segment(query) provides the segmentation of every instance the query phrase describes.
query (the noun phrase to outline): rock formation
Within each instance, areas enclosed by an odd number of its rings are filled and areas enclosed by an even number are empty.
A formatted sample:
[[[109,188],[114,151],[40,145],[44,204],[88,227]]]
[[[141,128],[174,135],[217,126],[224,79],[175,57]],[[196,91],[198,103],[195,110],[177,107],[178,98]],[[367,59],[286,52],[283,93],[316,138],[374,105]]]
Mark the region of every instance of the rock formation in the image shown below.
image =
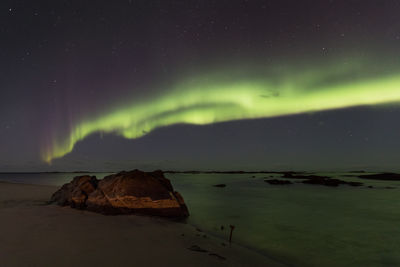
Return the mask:
[[[273,179],[267,180],[267,179],[263,181],[273,185],[285,185],[292,184],[292,182],[287,180],[283,180]]]
[[[221,188],[226,187],[226,184],[217,184],[212,186],[216,187],[220,187]]]
[[[377,174],[371,174],[359,175],[359,178],[365,179],[382,180],[386,180],[390,181],[395,180],[400,180],[400,174],[394,173],[381,173]]]
[[[189,213],[182,197],[178,192],[174,192],[173,188],[169,180],[165,178],[162,171],[148,172],[144,172],[137,170],[126,172],[121,172],[117,174],[108,176],[99,181],[93,176],[80,176],[76,177],[69,183],[65,184],[51,197],[51,201],[63,206],[68,205],[74,208],[84,209],[105,214],[138,214],[180,218],[187,217]]]
[[[86,207],[86,201],[88,196],[95,191],[97,187],[98,181],[95,176],[77,176],[69,183],[65,184],[57,191],[53,194],[51,198],[51,202],[55,202],[59,205],[63,206],[70,205],[71,207],[78,208],[82,209]]]
[[[361,186],[364,184],[359,182],[349,181],[349,182],[338,179],[331,178],[327,176],[309,175],[294,175],[294,173],[283,173],[285,174],[281,177],[283,178],[298,179],[305,179],[300,183],[318,185],[331,186],[336,187],[342,184],[345,184],[351,186]]]
[[[338,179],[329,178],[321,177],[314,177],[303,181],[301,182],[305,184],[321,185],[337,187],[338,186],[341,184],[345,184],[351,186],[362,186],[363,184],[364,183],[349,181],[349,182]]]

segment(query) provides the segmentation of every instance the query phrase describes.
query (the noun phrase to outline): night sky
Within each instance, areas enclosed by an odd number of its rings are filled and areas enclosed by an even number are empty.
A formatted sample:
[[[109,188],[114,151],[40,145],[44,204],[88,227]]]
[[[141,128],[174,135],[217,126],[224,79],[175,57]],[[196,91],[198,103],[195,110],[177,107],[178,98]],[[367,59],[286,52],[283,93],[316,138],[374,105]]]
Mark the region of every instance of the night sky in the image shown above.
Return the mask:
[[[229,170],[400,170],[400,1],[390,0],[240,1],[231,0],[209,1],[130,0],[122,1],[16,1],[1,0],[0,9],[0,171],[116,171],[124,169]]]

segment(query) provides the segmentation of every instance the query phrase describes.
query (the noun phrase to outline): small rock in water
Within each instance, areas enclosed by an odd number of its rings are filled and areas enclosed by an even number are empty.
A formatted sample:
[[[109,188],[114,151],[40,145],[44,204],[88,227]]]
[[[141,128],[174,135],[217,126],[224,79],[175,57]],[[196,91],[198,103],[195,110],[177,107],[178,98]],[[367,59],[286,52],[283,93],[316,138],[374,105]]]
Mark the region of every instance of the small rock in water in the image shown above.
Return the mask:
[[[287,180],[283,180],[274,179],[270,180],[265,180],[263,181],[273,185],[283,185],[292,184],[292,182]]]
[[[199,252],[208,252],[207,250],[203,249],[196,245],[192,245],[192,246],[188,248],[189,250]]]
[[[346,185],[355,186],[360,186],[363,184],[359,182],[355,182],[351,181],[346,183],[348,184]]]
[[[226,258],[222,256],[215,253],[209,253],[210,256],[214,256],[221,260],[226,260]]]

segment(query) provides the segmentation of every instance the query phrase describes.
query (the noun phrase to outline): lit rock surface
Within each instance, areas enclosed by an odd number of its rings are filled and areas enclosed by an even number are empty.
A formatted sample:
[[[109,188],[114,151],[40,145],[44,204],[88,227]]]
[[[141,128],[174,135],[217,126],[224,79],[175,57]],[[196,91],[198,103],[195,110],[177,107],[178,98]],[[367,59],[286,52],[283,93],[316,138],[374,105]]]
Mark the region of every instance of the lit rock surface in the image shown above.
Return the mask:
[[[169,180],[164,177],[162,171],[148,172],[144,172],[137,170],[126,172],[121,172],[117,174],[108,176],[101,180],[97,180],[94,176],[79,176],[74,178],[72,182],[64,185],[56,192],[52,196],[51,201],[61,205],[70,205],[71,207],[84,209],[105,214],[136,214],[153,215],[167,217],[187,217],[189,213],[182,197],[178,192],[174,192],[173,188]]]
[[[56,203],[62,206],[69,205],[72,207],[81,209],[86,207],[86,201],[89,195],[95,191],[97,186],[98,181],[95,176],[77,176],[69,183],[65,184],[57,191],[51,196],[51,201]]]

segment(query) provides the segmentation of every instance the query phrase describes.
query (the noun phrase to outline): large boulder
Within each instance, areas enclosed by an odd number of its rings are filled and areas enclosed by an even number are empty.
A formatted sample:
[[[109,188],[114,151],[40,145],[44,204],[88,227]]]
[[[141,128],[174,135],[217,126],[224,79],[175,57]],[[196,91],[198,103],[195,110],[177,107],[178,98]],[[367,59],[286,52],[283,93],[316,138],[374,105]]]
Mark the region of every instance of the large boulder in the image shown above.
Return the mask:
[[[173,190],[173,188],[169,180],[165,178],[162,171],[148,172],[135,170],[128,172],[121,172],[117,174],[108,176],[100,180],[94,180],[91,184],[95,186],[93,191],[87,184],[82,182],[89,176],[75,177],[71,183],[66,184],[52,196],[52,201],[56,202],[60,205],[69,205],[72,207],[84,208],[88,210],[105,214],[137,214],[152,215],[168,217],[186,217],[189,215],[188,210],[181,195]]]

